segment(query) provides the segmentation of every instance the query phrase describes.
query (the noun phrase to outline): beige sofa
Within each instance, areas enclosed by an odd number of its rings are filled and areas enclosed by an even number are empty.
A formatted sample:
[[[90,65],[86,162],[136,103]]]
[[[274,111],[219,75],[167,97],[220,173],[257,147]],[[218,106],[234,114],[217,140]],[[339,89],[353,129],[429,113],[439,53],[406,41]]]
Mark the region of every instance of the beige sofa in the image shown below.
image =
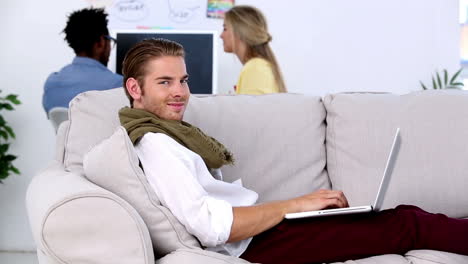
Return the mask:
[[[444,213],[453,217],[464,218],[468,217],[468,102],[468,93],[462,90],[416,92],[405,95],[374,93],[348,93],[328,95],[323,98],[294,94],[282,94],[259,96],[218,96],[192,97],[185,118],[225,144],[235,154],[236,164],[223,169],[225,181],[233,181],[241,177],[244,185],[259,192],[260,202],[294,197],[321,188],[343,189],[352,205],[370,204],[375,196],[396,126],[401,128],[401,147],[384,205],[387,209],[399,204],[415,204],[428,211]],[[27,191],[27,207],[40,264],[73,263],[197,263],[212,264],[249,262],[203,250],[199,244],[158,200],[145,180],[132,146],[118,122],[117,110],[128,104],[122,88],[110,90],[86,92],[76,97],[70,105],[69,120],[60,127],[57,136],[57,157],[50,165],[34,177]],[[347,261],[345,263],[468,263],[468,256],[428,250],[413,250],[403,255],[382,255]]]

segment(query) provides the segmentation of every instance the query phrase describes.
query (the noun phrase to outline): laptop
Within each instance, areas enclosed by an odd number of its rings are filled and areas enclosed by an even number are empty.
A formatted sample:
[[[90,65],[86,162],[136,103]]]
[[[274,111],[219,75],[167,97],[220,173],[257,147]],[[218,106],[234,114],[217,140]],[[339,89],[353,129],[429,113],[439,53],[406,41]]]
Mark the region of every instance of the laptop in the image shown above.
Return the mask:
[[[343,208],[331,209],[327,209],[315,211],[310,211],[295,213],[290,213],[285,215],[285,219],[293,219],[309,217],[316,217],[336,215],[352,214],[361,213],[365,213],[373,211],[377,212],[381,210],[386,191],[387,191],[391,176],[395,163],[397,155],[399,151],[400,141],[400,128],[397,128],[389,155],[387,161],[383,174],[381,181],[374,204],[374,205],[359,206]]]

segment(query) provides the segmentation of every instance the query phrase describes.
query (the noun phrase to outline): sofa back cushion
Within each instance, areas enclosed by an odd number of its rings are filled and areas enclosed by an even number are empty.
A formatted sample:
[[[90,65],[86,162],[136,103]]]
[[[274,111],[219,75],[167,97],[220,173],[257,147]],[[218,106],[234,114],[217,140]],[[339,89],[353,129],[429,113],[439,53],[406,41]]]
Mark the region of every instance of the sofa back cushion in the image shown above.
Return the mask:
[[[446,91],[428,91],[416,92],[404,95],[367,93],[348,93],[329,95],[323,99],[327,112],[326,146],[327,150],[327,168],[333,188],[343,190],[351,205],[373,204],[383,172],[396,128],[401,127],[401,145],[383,207],[388,208],[401,204],[413,204],[432,212],[441,212],[453,217],[468,217],[468,196],[466,192],[468,165],[468,91],[448,90]]]
[[[256,191],[259,195],[259,202],[291,198],[322,188],[331,188],[325,168],[325,112],[321,98],[296,94],[273,94],[258,96],[243,95],[229,96],[211,96],[200,98],[192,97],[184,119],[194,125],[199,127],[209,135],[215,137],[234,153],[235,162],[234,166],[225,166],[222,170],[225,181],[231,182],[240,178],[244,186]]]
[[[144,221],[148,228],[154,249],[157,257],[160,257],[182,248],[201,248],[198,240],[186,231],[185,227],[176,219],[168,209],[162,206],[156,194],[149,184],[142,170],[139,166],[139,161],[137,155],[125,129],[119,126],[115,132],[111,136],[92,148],[84,157],[84,171],[86,176],[89,180],[97,185],[114,193],[125,200],[136,209]]]

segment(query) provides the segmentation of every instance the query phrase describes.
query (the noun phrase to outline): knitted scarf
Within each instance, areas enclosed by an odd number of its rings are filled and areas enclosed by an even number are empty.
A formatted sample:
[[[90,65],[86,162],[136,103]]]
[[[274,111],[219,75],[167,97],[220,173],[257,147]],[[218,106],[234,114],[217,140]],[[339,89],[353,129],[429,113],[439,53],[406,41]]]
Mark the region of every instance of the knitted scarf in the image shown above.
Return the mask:
[[[182,145],[201,156],[208,168],[219,168],[226,164],[234,164],[233,155],[219,142],[215,139],[206,135],[198,128],[184,121],[169,120],[165,120],[145,110],[125,107],[119,111],[119,116],[121,124],[126,130],[133,144],[136,144],[141,137],[149,132],[158,133],[162,133],[172,138]]]

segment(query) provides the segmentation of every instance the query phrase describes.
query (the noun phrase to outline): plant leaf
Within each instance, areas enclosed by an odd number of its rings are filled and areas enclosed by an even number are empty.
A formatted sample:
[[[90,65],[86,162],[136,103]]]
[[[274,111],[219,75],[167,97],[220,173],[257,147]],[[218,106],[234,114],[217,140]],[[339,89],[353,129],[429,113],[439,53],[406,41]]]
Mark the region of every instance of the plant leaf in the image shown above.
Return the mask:
[[[5,98],[5,99],[11,102],[16,105],[21,104],[21,103],[22,102],[17,99],[18,95],[10,94]]]
[[[7,132],[12,138],[15,138],[16,136],[12,128],[6,125],[5,124],[4,128]]]
[[[8,166],[9,164],[3,162],[2,165],[0,172],[0,178],[4,179],[9,176],[8,170]]]
[[[3,137],[6,141],[8,139],[8,135],[5,131],[1,130],[0,131],[0,137]]]
[[[444,74],[444,86],[447,86],[448,82],[448,73],[446,69],[443,70]]]
[[[0,153],[2,154],[8,151],[9,147],[9,144],[0,144]]]
[[[10,166],[12,167],[8,168],[16,174],[20,174],[20,172],[16,167],[12,166]]]
[[[0,109],[12,110],[14,109],[12,105],[9,103],[0,103]]]
[[[432,81],[433,89],[437,89],[437,86],[433,75],[432,77]]]
[[[460,68],[452,77],[450,80],[450,84],[452,84],[457,78],[463,69],[464,68]]]
[[[422,87],[423,90],[427,90],[427,88],[420,80],[420,83]]]
[[[3,157],[5,159],[3,160],[10,161],[10,162],[16,159],[17,157],[13,155],[6,155]]]
[[[438,72],[436,72],[437,80],[438,86],[439,84],[439,89],[443,89],[443,88],[440,76]]]

